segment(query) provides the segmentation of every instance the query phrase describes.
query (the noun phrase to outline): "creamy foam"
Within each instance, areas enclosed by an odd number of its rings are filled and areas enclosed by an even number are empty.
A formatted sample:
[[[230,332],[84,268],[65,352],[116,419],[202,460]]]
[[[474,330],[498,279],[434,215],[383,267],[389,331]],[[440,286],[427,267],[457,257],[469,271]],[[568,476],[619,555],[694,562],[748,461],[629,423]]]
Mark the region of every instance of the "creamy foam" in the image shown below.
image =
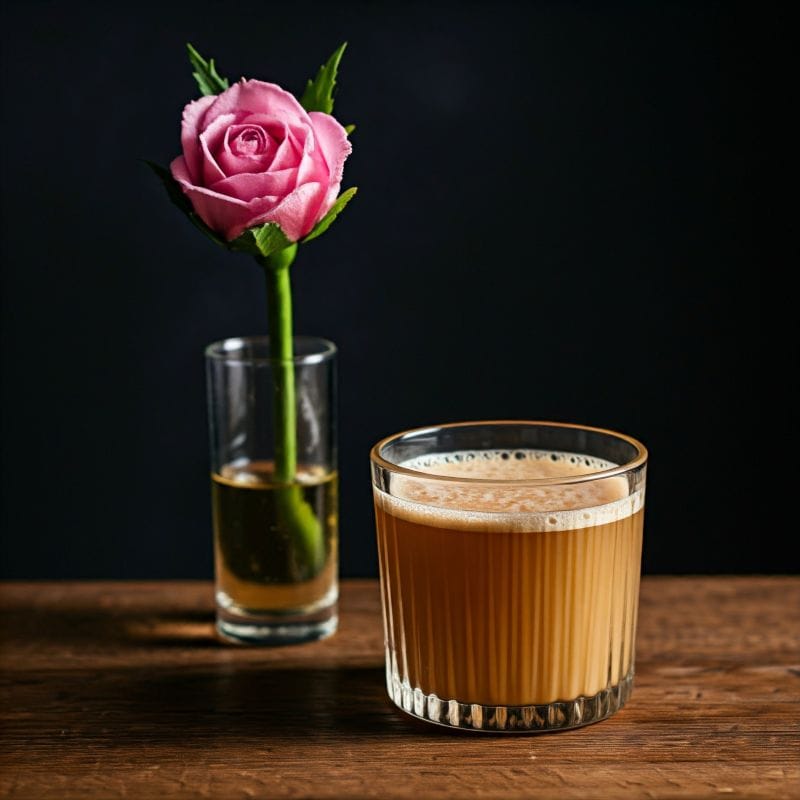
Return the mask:
[[[563,531],[600,525],[624,519],[640,510],[644,502],[641,490],[629,495],[627,480],[623,475],[570,484],[546,485],[520,485],[434,481],[397,474],[392,479],[392,497],[376,488],[376,499],[387,512],[408,520],[437,527],[489,531]],[[615,467],[614,463],[582,454],[535,450],[486,450],[447,453],[420,457],[403,462],[399,466],[433,475],[488,481],[518,481],[575,477],[594,473]]]

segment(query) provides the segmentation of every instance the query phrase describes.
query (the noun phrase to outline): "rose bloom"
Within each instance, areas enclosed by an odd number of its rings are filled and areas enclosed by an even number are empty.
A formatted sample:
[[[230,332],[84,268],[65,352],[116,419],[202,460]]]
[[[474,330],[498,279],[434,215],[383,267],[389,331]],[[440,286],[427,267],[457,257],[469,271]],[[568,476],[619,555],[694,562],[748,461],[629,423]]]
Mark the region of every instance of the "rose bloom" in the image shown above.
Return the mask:
[[[269,222],[277,223],[290,241],[297,241],[309,233],[315,224],[330,208],[339,194],[344,162],[352,149],[344,128],[330,115],[320,112],[306,112],[294,96],[275,85],[256,80],[243,80],[216,96],[207,96],[188,104],[183,111],[181,141],[184,154],[171,163],[171,172],[189,198],[195,211],[209,227],[230,242],[248,228]]]

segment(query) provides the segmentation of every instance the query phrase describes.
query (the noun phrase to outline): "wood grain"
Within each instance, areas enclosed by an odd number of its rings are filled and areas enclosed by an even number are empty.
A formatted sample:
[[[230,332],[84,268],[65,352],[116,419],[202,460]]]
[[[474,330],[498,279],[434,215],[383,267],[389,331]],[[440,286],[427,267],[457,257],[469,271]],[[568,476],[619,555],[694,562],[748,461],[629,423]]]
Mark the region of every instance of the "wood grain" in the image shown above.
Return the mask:
[[[610,720],[573,732],[527,736],[460,733],[419,723],[395,710],[385,696],[378,586],[370,580],[344,583],[339,634],[324,642],[279,649],[246,649],[220,645],[213,637],[211,585],[197,582],[4,584],[0,590],[0,796],[14,798],[184,798],[188,797],[401,798],[601,798],[800,797],[800,578],[656,578],[643,579],[634,695],[626,709]]]

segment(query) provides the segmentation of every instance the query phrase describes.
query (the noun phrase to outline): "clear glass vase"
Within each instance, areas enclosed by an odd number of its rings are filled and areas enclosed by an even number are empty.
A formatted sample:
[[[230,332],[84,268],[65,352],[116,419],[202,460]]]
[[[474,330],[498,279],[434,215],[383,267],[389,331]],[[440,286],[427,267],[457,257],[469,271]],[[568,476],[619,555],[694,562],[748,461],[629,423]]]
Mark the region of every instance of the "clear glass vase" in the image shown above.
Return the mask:
[[[276,644],[307,641],[331,635],[337,626],[338,566],[338,508],[336,460],[335,347],[330,341],[308,337],[294,337],[294,359],[280,362],[270,358],[269,337],[229,338],[210,345],[206,350],[217,612],[217,629],[223,638],[239,643]]]

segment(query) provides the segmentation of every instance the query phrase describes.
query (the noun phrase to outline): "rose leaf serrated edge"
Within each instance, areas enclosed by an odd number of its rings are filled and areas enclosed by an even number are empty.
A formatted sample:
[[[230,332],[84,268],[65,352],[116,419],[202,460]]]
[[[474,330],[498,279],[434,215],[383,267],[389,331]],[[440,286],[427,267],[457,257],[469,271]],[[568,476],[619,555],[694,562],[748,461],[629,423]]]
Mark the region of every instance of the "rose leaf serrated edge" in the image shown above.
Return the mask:
[[[318,111],[331,114],[334,106],[333,96],[339,64],[347,44],[346,40],[337,48],[327,61],[320,67],[316,76],[313,80],[309,79],[300,101],[300,103],[306,111]]]
[[[191,65],[194,70],[193,75],[203,96],[213,95],[217,95],[229,88],[229,81],[218,74],[216,70],[215,63],[213,58],[207,60],[202,57],[192,44],[187,42],[186,46]]]

